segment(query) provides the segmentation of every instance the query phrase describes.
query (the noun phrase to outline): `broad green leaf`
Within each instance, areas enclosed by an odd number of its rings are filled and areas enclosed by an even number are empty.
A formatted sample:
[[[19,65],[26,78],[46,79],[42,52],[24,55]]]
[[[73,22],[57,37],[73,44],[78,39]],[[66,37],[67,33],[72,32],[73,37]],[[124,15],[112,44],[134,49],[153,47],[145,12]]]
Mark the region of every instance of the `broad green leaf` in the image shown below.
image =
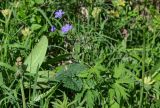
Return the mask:
[[[38,24],[33,24],[32,23],[31,28],[32,31],[40,29],[42,26]]]
[[[64,87],[69,88],[76,91],[80,91],[82,89],[82,85],[83,85],[82,81],[77,75],[81,72],[87,69],[87,68],[86,66],[81,64],[75,63],[76,64],[71,64],[67,66],[67,65],[62,68],[64,69],[61,69],[58,73],[57,71],[55,79],[59,82],[62,82]]]
[[[24,65],[28,66],[27,67],[26,71],[33,73],[37,73],[35,72],[38,71],[39,68],[44,60],[47,49],[48,44],[48,40],[46,36],[44,36],[40,39],[39,43],[36,44],[36,45],[32,50],[30,54],[26,59],[24,63]]]

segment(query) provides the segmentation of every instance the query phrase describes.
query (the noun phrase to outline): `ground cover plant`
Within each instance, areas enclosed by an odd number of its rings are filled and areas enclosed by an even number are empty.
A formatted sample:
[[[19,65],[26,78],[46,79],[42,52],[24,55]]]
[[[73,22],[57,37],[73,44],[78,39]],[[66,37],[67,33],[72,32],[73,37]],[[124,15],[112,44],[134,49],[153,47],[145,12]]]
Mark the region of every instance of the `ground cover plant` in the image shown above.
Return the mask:
[[[0,0],[0,108],[138,108],[160,108],[160,29],[160,16],[159,12],[160,8],[160,2],[156,0],[76,0]]]

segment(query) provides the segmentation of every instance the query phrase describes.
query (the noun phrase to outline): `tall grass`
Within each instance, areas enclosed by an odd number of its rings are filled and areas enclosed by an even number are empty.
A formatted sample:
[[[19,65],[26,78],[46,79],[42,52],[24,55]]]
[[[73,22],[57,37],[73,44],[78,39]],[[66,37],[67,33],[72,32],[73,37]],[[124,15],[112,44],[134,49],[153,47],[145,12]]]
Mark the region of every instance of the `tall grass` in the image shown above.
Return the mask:
[[[159,39],[160,17],[156,1],[112,0],[113,1],[97,0],[85,0],[81,1],[71,0],[62,0],[58,1],[48,0],[41,0],[4,1],[0,1],[0,93],[0,107],[5,108],[25,108],[29,107],[34,108],[40,107],[41,108],[105,108],[159,108],[160,88],[160,80],[159,69],[160,63],[159,59],[160,47]],[[65,14],[58,13],[60,17],[56,18],[55,15],[58,10],[62,10]],[[64,28],[67,23],[68,27]]]

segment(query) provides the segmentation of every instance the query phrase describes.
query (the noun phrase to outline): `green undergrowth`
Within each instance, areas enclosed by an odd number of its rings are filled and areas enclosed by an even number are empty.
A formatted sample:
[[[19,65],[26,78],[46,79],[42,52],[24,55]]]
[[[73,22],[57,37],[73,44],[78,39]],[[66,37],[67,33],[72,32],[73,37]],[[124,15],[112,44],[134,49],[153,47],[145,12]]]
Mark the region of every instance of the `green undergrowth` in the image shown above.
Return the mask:
[[[0,0],[0,108],[84,108],[159,108],[160,104],[160,35],[159,31],[160,27],[160,17],[158,4],[159,2],[152,0],[143,0],[139,1],[131,0]],[[56,18],[56,12],[59,12],[58,16]]]

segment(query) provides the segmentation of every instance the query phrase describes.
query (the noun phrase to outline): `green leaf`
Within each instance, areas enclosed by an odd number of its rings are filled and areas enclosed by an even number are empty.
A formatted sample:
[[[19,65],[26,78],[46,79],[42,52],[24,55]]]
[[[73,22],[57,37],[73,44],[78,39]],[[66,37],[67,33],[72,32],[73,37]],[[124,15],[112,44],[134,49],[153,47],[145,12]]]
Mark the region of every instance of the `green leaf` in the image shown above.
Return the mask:
[[[46,36],[44,36],[40,39],[39,43],[36,44],[36,45],[32,50],[30,54],[26,59],[24,63],[24,65],[28,66],[27,67],[26,71],[33,73],[36,73],[36,70],[37,72],[42,63],[45,57],[45,56],[47,49],[48,44],[48,40]]]
[[[47,91],[46,92],[34,97],[33,102],[36,102],[42,100],[42,99],[47,97],[51,94],[55,93],[55,92],[57,89],[59,85],[60,84],[56,84],[56,85],[52,87]]]
[[[0,86],[3,85],[3,79],[2,72],[0,72]]]
[[[117,102],[120,102],[121,98],[122,96],[122,98],[127,100],[128,96],[127,89],[120,85],[121,84],[115,83],[113,86],[114,89],[118,100],[120,100]]]
[[[42,26],[38,24],[33,24],[32,23],[31,28],[32,31],[40,29]]]
[[[150,72],[153,73],[160,70],[160,59],[157,63],[156,61],[156,64],[151,68]]]
[[[71,55],[69,54],[61,54],[63,55],[59,55],[53,58],[51,58],[46,61],[48,64],[52,64],[57,63],[63,60],[64,60],[69,56]]]
[[[55,71],[45,70],[47,71],[38,71],[38,73],[37,84],[36,89],[39,89],[50,88],[50,86],[48,82],[50,81],[54,81],[55,77]],[[34,77],[35,75],[31,73],[25,73],[26,78],[27,77],[30,76]],[[25,82],[25,88],[29,88],[30,86],[29,87],[29,82]],[[32,89],[34,86],[35,85],[31,85]]]
[[[90,73],[88,71],[84,71],[79,74],[77,76],[81,78],[87,78],[88,77]]]
[[[119,104],[115,101],[113,99],[111,106],[110,104],[110,108],[120,108],[120,104]]]
[[[115,66],[114,71],[114,76],[115,78],[119,78],[123,73],[125,70],[124,64],[119,64],[119,66]]]
[[[115,84],[113,84],[112,88],[113,86],[114,90],[116,97],[117,102],[120,103],[121,97],[120,90],[119,92],[116,82]]]
[[[43,10],[39,8],[39,9],[36,10],[39,11],[48,23],[51,27],[52,25],[52,24],[50,20],[48,18]]]
[[[0,62],[0,66],[10,70],[14,72],[16,72],[17,68],[16,70],[16,67],[12,67],[12,66],[6,63]]]
[[[83,85],[82,80],[78,77],[77,76],[79,73],[87,69],[87,68],[86,66],[81,64],[75,63],[76,64],[71,64],[67,66],[64,66],[60,71],[56,73],[56,77],[55,78],[58,82],[62,82],[64,87],[66,87],[76,91],[80,91],[81,90]]]
[[[39,4],[43,4],[44,2],[44,0],[35,0],[35,3]]]
[[[68,80],[64,80],[65,82],[63,85],[64,87],[69,88],[76,91],[80,91],[82,88],[83,84],[81,79],[71,78],[66,79]]]
[[[55,74],[55,72],[53,71],[39,71],[38,74],[37,82],[40,83],[38,82],[47,83],[49,81],[54,80]]]
[[[153,80],[160,81],[160,74],[158,73],[157,72],[156,76],[154,76]]]
[[[87,102],[86,106],[87,104],[87,108],[93,108],[94,106],[94,95],[92,91],[90,90],[88,90],[85,96],[87,97],[85,97],[86,99],[86,104]]]
[[[97,90],[87,90],[85,94],[84,100],[86,101],[86,107],[84,108],[94,108],[95,106],[96,104],[97,106],[97,101],[99,100],[100,96],[99,91]]]

